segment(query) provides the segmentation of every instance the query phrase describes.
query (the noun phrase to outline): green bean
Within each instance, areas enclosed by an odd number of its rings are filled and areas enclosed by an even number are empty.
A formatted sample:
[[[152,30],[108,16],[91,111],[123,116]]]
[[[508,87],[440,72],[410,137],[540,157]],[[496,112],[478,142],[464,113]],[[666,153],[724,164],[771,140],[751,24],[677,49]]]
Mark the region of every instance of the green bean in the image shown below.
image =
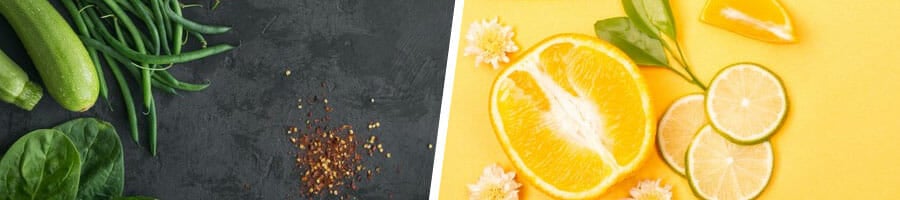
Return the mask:
[[[116,32],[116,36],[119,41],[123,41],[125,40],[121,30],[120,26],[119,26],[117,21],[113,21],[114,29]]]
[[[152,87],[162,91],[166,93],[174,95],[178,95],[177,90],[172,87],[154,78],[155,79],[151,79],[151,83]],[[141,77],[140,73],[137,68],[131,67],[124,67],[124,69],[128,70],[131,75],[138,81]]]
[[[114,59],[119,62],[128,64],[133,62],[120,54],[111,48],[102,44],[101,42],[87,37],[85,36],[80,36],[80,38],[87,48],[88,47],[98,50],[108,57],[110,57]]]
[[[194,37],[201,43],[201,47],[203,48],[207,48],[207,44],[208,44],[203,35],[197,32],[189,32],[190,35]]]
[[[225,44],[207,47],[206,41],[203,34],[219,34],[229,31],[230,27],[200,24],[182,17],[182,6],[178,0],[61,0],[72,16],[72,21],[80,33],[80,38],[89,51],[98,71],[102,74],[102,62],[105,61],[119,86],[126,105],[133,139],[137,144],[140,140],[139,125],[137,121],[136,95],[142,95],[147,123],[147,134],[151,155],[157,155],[158,149],[157,141],[158,121],[157,105],[151,89],[155,89],[178,96],[177,91],[198,91],[206,89],[211,83],[190,83],[181,81],[165,70],[177,63],[189,62],[228,51],[235,47]],[[197,38],[204,48],[192,51],[182,51],[189,37]],[[137,86],[141,88],[141,93],[132,93],[127,83],[124,73],[130,73],[137,81]],[[101,79],[101,85],[107,92],[100,91],[109,104],[107,83]]]
[[[106,3],[100,0],[86,0],[87,3],[85,3],[90,5],[84,7],[87,8],[89,7],[97,9],[99,12],[104,13],[110,13],[112,12],[106,4]],[[118,1],[120,0],[115,0]]]
[[[126,109],[127,116],[130,126],[131,137],[136,144],[139,144],[139,137],[140,139],[138,128],[137,117],[134,100],[133,100],[131,91],[123,75],[120,70],[120,66],[118,64],[111,56],[107,55],[104,58],[119,86]],[[126,41],[118,24],[118,20],[114,18],[113,22],[112,22],[117,34],[117,39],[120,41]],[[101,27],[102,31],[106,31],[106,27]],[[98,29],[90,29],[95,31]],[[130,63],[129,61],[124,63]],[[90,20],[88,22],[90,25]],[[97,35],[96,33],[92,35]]]
[[[89,46],[98,50],[103,53],[107,56],[119,62],[133,65],[137,65],[132,62],[125,57],[118,53],[110,47],[103,45],[98,41],[90,38],[82,37],[81,39],[85,46]],[[151,85],[168,93],[173,94],[178,94],[172,87],[166,87],[166,85],[159,81],[151,79]],[[140,80],[142,77],[138,72],[136,67],[125,67],[126,69],[133,70],[136,79]]]
[[[137,32],[141,37],[141,41],[145,44],[151,44],[145,48],[149,51],[156,52],[160,50],[160,39],[157,32],[157,28],[153,22],[149,14],[149,9],[138,1],[130,0],[134,2],[123,2],[126,0],[115,0],[116,5],[112,6],[123,6],[118,9],[121,10],[126,10],[135,16],[144,23],[145,27],[150,33],[149,37],[142,32]],[[107,15],[102,16],[101,18],[113,17],[113,19],[117,19],[117,14],[106,1],[94,0],[90,1],[95,3],[98,10],[102,13],[106,13]],[[132,9],[122,9],[127,6]],[[113,14],[107,14],[112,12]],[[127,42],[123,40],[127,44]]]
[[[151,83],[152,87],[173,95],[178,95],[174,88],[165,84],[158,80],[153,79],[155,80],[151,80]],[[123,41],[124,37],[117,23],[113,25],[115,29],[118,41]],[[129,67],[125,68],[128,69],[136,79],[140,79],[140,76],[136,69]]]
[[[162,91],[169,94],[175,95],[179,95],[179,94],[176,89],[161,82],[155,79],[153,79],[152,78],[151,83],[153,87]]]
[[[161,41],[164,40],[160,34],[159,27],[154,20],[154,16],[150,14],[153,12],[149,8],[139,0],[130,0],[132,4],[136,9],[134,14],[140,18],[144,21],[146,27],[148,27],[151,37],[153,40],[152,45],[153,43],[153,50],[157,54],[159,54],[161,49]]]
[[[155,101],[153,97],[152,91],[150,90],[151,84],[149,72],[148,70],[142,70],[142,77],[145,81],[143,83],[147,85],[141,85],[144,87],[143,94],[149,101],[147,109],[149,112],[148,118],[148,122],[147,126],[149,126],[148,130],[150,143],[151,154],[155,157],[156,155],[156,131],[157,125]]]
[[[209,87],[210,83],[196,84],[183,82],[179,81],[180,82],[176,82],[177,84],[175,88],[185,91],[188,91],[195,92],[204,90]]]
[[[109,46],[102,45],[102,42],[91,38],[86,38],[82,37],[81,39],[85,46],[95,49],[97,49],[104,53],[106,57],[110,57],[115,60],[121,63],[128,65],[136,65],[126,57],[120,54],[113,49],[108,47]],[[92,25],[92,21],[99,24],[100,27],[92,26],[90,27],[94,34],[99,36],[101,35],[108,36],[110,37],[106,37],[107,41],[113,41],[117,42],[125,40],[124,36],[118,25],[117,21],[114,21],[114,27],[117,33],[117,39],[110,36],[108,30],[104,27],[99,19],[95,17],[96,13],[91,10],[87,10],[87,16],[93,20],[85,21],[90,25]]]
[[[149,129],[148,133],[149,137],[151,155],[155,157],[157,154],[157,115],[155,103],[151,98],[149,113],[148,123]]]
[[[141,39],[139,30],[135,26],[130,17],[121,10],[116,3],[111,0],[103,0],[110,9],[122,22],[130,33],[132,37],[136,44],[137,49],[141,53],[145,53],[145,47]],[[145,108],[150,108],[150,103],[152,100],[151,86],[149,74],[149,70],[141,70],[142,77],[141,81],[142,91],[144,95],[144,104]]]
[[[151,75],[153,79],[154,80],[167,87],[174,88],[175,85],[168,81],[164,80],[165,79],[161,77],[156,73],[154,73]],[[164,72],[162,71],[154,71],[157,72]]]
[[[183,27],[179,24],[178,23],[174,23],[172,24],[173,28],[172,32],[173,34],[173,47],[172,52],[176,55],[181,53],[182,47],[182,42],[184,35]],[[171,0],[173,1],[169,1],[171,7],[178,16],[182,16],[182,10],[178,1],[179,0]],[[169,21],[171,20],[167,20],[165,21]]]
[[[154,64],[167,64],[188,62],[203,58],[230,50],[234,48],[233,46],[222,44],[198,50],[187,52],[177,55],[149,55],[140,52],[136,52],[119,42],[115,41],[107,42],[112,45],[112,48],[126,57],[139,63]],[[112,37],[109,33],[105,33],[101,29],[101,35],[107,39]],[[96,45],[100,45],[107,46],[106,45],[99,43]]]
[[[115,40],[111,34],[105,29],[100,28],[99,31],[100,35],[107,40],[111,47],[121,54],[130,59],[140,63],[153,64],[166,64],[187,62],[199,59],[227,51],[233,48],[233,46],[221,44],[212,47],[184,53],[177,55],[147,55],[144,53],[136,52],[120,42]],[[99,42],[95,45],[107,46]]]
[[[172,95],[179,95],[179,94],[175,88],[164,83],[155,78],[151,78],[151,83],[152,87]],[[140,79],[141,77],[140,72],[136,69],[138,68],[130,67],[126,67],[135,78],[136,79]]]
[[[135,8],[125,0],[116,0],[117,4],[118,2],[121,7],[122,5],[122,8],[130,12],[135,13],[137,12],[136,8]]]
[[[114,21],[113,24],[115,32],[115,38],[113,38],[111,34],[105,29],[100,29],[100,34],[96,34],[101,36],[109,43],[120,43],[124,41],[125,41],[122,31],[117,21]],[[121,44],[126,48],[127,48],[127,43],[123,43],[125,44]]]
[[[159,80],[169,86],[180,90],[187,91],[193,91],[191,92],[201,91],[207,88],[211,83],[196,84],[183,82],[178,80],[173,76],[169,73],[165,71],[157,71],[154,75],[155,78],[159,78]]]
[[[104,57],[118,84],[120,88],[126,109],[128,120],[130,125],[130,129],[132,138],[135,143],[139,143],[139,138],[138,125],[136,117],[136,113],[130,89],[121,72],[118,65],[114,60],[109,57]]]
[[[172,74],[167,72],[168,71],[161,71],[155,74],[155,75],[165,82],[171,85],[177,85],[181,82],[175,78]]]
[[[149,65],[144,63],[141,72],[142,83],[145,103],[149,112],[147,125],[149,126],[148,134],[150,139],[150,151],[153,156],[156,156],[157,148],[157,124],[156,103],[153,97],[153,92],[149,89],[153,83],[151,76],[152,72],[145,68]],[[150,30],[152,36],[156,36],[153,38],[153,42],[155,49],[155,53],[157,56],[160,52],[159,31],[152,20],[146,12],[145,7],[136,0],[131,1],[136,4],[136,7],[143,12],[146,19],[146,23]],[[142,54],[146,52],[141,47],[142,45],[137,45],[138,51]],[[103,36],[111,36],[105,30],[101,30],[101,34],[107,33]],[[127,29],[129,26],[129,22],[123,20]],[[117,41],[112,41],[112,43],[117,43]],[[114,7],[112,11],[116,11]],[[140,44],[139,40],[137,43]]]
[[[140,77],[135,77],[141,80],[142,84],[140,84],[145,102],[144,105],[151,113],[155,115],[155,108],[151,108],[153,99],[152,94],[151,87],[154,87],[154,81],[150,79],[150,74],[148,70],[142,69]],[[83,39],[88,46],[92,43],[98,48],[106,50],[112,55],[116,55],[118,53],[111,50],[101,43],[95,40],[88,39]],[[104,36],[110,43],[118,43],[124,39],[121,37],[117,40],[111,36],[105,28],[99,28],[100,35]],[[129,19],[123,17],[123,24],[124,22],[127,29],[132,32],[133,39],[134,37],[134,30],[128,27],[133,27],[133,25],[128,24]],[[175,93],[174,89],[158,84],[158,89],[160,87],[164,90],[171,93]],[[138,40],[134,40],[136,45],[140,51],[145,52],[142,48],[142,41]],[[151,129],[155,128],[156,119],[151,119]],[[113,4],[110,8],[115,12],[116,10]],[[130,63],[130,61],[121,61],[124,63]],[[99,20],[95,17],[91,17],[95,20]],[[149,118],[153,118],[156,116],[149,116]],[[148,67],[145,63],[143,67]],[[92,15],[92,12],[88,13]],[[120,57],[119,55],[114,57]]]
[[[180,7],[184,8],[188,8],[197,7],[201,8],[204,6],[200,4],[185,4]]]
[[[215,11],[220,4],[222,2],[219,0],[215,0],[215,2],[211,8],[210,10]]]
[[[159,27],[158,31],[158,35],[160,35],[160,39],[163,41],[168,41],[167,34],[170,30],[166,30],[166,21],[170,21],[164,19],[161,12],[161,3],[157,0],[150,0],[153,11],[153,13],[155,16],[157,27]],[[161,46],[163,50],[166,54],[170,54],[170,51],[168,47],[168,43],[164,42],[161,45]]]
[[[178,81],[172,74],[167,72],[168,71],[161,71],[154,74],[156,75],[167,82],[172,83],[174,83]]]
[[[179,95],[176,88],[173,87],[175,86],[170,85],[167,83],[162,82],[158,77],[155,77],[151,80],[155,83],[153,84],[158,84],[158,86],[156,85],[153,86],[156,87],[156,88],[170,94],[175,95]],[[166,88],[164,89],[159,89],[161,88]]]
[[[180,24],[185,28],[189,30],[206,34],[220,34],[230,31],[231,27],[222,26],[206,25],[201,24],[187,19],[175,13],[172,9],[168,7],[164,7],[163,12],[173,21]]]

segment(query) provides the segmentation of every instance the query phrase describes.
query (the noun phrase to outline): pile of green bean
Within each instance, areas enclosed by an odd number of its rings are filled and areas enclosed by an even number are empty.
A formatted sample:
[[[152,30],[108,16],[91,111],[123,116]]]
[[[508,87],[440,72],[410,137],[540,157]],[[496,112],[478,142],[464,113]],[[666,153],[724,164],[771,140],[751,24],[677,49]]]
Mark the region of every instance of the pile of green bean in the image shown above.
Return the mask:
[[[151,89],[154,88],[172,94],[177,94],[177,91],[201,91],[208,87],[209,83],[198,84],[182,82],[166,71],[175,64],[192,61],[227,51],[234,47],[224,44],[207,47],[203,34],[220,34],[229,31],[231,27],[204,25],[187,19],[182,16],[182,8],[189,7],[176,0],[62,0],[63,5],[70,14],[82,41],[85,45],[100,75],[100,95],[109,103],[107,83],[104,79],[101,61],[105,62],[119,86],[125,104],[133,140],[138,144],[139,138],[137,116],[134,100],[123,72],[131,74],[139,86],[148,122],[147,129],[151,154],[157,155],[157,114],[156,107]],[[182,51],[189,37],[195,37],[202,45],[202,49],[191,51]]]

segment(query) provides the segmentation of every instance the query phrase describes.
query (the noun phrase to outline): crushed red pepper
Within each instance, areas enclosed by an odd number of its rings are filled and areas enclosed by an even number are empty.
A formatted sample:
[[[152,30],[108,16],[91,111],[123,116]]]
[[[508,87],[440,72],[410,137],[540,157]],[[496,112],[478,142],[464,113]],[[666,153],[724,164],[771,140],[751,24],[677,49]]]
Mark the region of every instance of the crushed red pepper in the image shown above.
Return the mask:
[[[307,108],[306,119],[300,119],[305,122],[305,129],[301,129],[295,126],[288,126],[289,140],[296,149],[296,165],[300,170],[300,189],[302,195],[308,198],[326,196],[343,199],[352,198],[343,191],[351,190],[357,190],[359,182],[371,180],[374,175],[381,172],[381,168],[377,166],[369,167],[364,163],[364,159],[373,158],[376,153],[382,153],[386,152],[376,136],[371,134],[367,137],[358,135],[351,125],[333,122],[329,114],[333,112],[334,108],[324,96],[312,96],[309,101],[298,100],[298,109],[303,109],[304,102]],[[369,122],[369,130],[380,127],[380,122]],[[311,110],[317,108],[323,108],[324,112],[315,112]],[[325,103],[320,106],[316,106],[320,99]],[[323,113],[323,117],[312,117],[319,113]],[[369,138],[366,140],[358,140],[357,137]],[[391,158],[390,153],[386,153],[384,157]],[[322,88],[326,87],[326,83],[322,82]],[[330,126],[333,124],[341,124],[336,126]]]

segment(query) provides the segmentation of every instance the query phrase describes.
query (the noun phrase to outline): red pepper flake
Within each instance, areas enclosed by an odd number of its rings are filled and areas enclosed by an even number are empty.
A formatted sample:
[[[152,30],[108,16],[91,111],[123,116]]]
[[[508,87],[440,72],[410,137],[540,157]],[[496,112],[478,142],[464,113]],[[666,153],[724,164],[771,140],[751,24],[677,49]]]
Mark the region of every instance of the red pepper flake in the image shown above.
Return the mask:
[[[379,143],[377,137],[369,134],[361,136],[348,124],[334,123],[328,114],[334,111],[333,104],[329,104],[328,99],[323,96],[314,96],[307,101],[297,100],[299,109],[305,104],[313,104],[321,99],[327,105],[320,107],[312,105],[306,114],[306,119],[301,119],[306,125],[305,129],[301,130],[294,126],[288,126],[289,140],[296,149],[294,158],[297,166],[300,170],[300,191],[303,196],[309,198],[326,197],[326,199],[353,199],[346,190],[358,190],[358,182],[371,180],[374,175],[381,172],[381,167],[375,166],[374,171],[370,168],[365,166],[364,159],[373,158],[374,154],[384,152],[383,144]],[[380,126],[379,122],[375,121],[369,123],[369,130]],[[323,108],[325,112],[311,111],[315,108]],[[314,114],[324,113],[323,117],[313,118]],[[326,83],[322,81],[322,87],[326,88]],[[390,158],[390,153],[386,153],[385,157]],[[363,138],[359,141],[358,136]]]

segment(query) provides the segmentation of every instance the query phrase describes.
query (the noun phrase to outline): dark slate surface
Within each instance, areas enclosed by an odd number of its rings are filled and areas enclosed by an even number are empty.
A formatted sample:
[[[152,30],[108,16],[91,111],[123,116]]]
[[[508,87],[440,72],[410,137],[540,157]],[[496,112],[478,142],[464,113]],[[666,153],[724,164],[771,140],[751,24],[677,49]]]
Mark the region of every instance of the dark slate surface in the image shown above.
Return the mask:
[[[30,130],[49,127],[77,117],[94,117],[113,122],[123,140],[126,164],[126,194],[155,196],[164,199],[299,199],[299,171],[295,166],[291,146],[284,132],[288,125],[300,125],[306,112],[296,109],[297,98],[326,94],[336,110],[330,114],[334,121],[352,124],[362,133],[369,121],[379,121],[382,127],[372,131],[384,144],[385,150],[392,153],[392,158],[379,157],[367,160],[368,164],[382,167],[382,173],[359,185],[360,189],[351,193],[359,199],[426,199],[428,194],[434,151],[426,146],[435,142],[452,14],[452,0],[227,0],[214,12],[199,8],[187,9],[186,15],[199,21],[234,26],[233,31],[223,35],[206,37],[213,44],[226,42],[240,46],[233,51],[200,61],[179,65],[170,71],[181,79],[191,81],[210,81],[214,84],[204,92],[182,93],[179,97],[156,92],[159,111],[159,157],[151,157],[145,145],[130,142],[127,122],[117,87],[111,86],[111,107],[101,100],[91,111],[83,113],[66,112],[47,95],[32,112],[26,112],[8,104],[0,104],[0,151],[4,151],[17,139]],[[0,19],[0,47],[35,78],[39,80],[25,51],[5,20]],[[292,70],[292,76],[283,75],[286,69]],[[321,82],[327,82],[327,88],[321,88]],[[208,3],[184,0],[185,3]],[[107,80],[112,80],[107,70]]]

